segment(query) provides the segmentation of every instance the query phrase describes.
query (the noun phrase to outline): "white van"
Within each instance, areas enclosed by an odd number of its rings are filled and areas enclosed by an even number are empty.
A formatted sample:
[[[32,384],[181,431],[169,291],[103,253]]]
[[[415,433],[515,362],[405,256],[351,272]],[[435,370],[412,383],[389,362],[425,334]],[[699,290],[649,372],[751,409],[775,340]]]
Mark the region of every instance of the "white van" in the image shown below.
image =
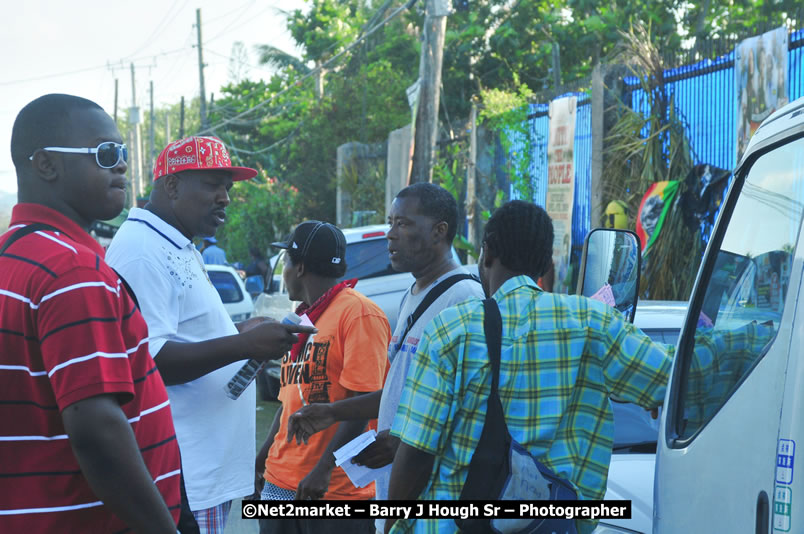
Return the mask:
[[[804,247],[799,247],[804,213],[804,99],[799,99],[766,119],[754,135],[734,175],[734,179],[707,248],[691,298],[688,314],[680,337],[660,430],[655,481],[654,533],[703,532],[755,533],[804,532],[804,475],[796,445],[804,446],[804,362],[799,361],[804,343],[804,321],[798,314],[804,312],[803,299]]]
[[[727,532],[736,533],[804,532],[804,474],[795,455],[804,442],[804,364],[798,360],[804,340],[804,308],[797,305],[804,300],[804,247],[800,247],[804,217],[804,97],[773,114],[757,130],[738,165],[702,261],[679,339],[665,399],[658,441],[654,485],[653,532],[662,534]],[[626,313],[632,313],[635,294],[633,276],[639,245],[622,230],[594,230],[587,239],[581,271],[583,282],[590,280],[589,293],[606,289],[610,300]]]

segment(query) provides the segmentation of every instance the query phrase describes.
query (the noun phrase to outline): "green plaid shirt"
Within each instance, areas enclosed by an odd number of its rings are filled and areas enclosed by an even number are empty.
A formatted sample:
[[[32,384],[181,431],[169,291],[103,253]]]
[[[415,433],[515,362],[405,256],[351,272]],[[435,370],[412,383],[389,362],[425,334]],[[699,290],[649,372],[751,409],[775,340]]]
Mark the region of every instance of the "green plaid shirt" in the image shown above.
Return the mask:
[[[592,299],[541,292],[530,277],[520,276],[507,280],[493,296],[500,308],[503,324],[499,393],[511,436],[554,471],[570,481],[579,489],[579,498],[600,499],[604,496],[614,434],[613,418],[609,400],[612,395],[650,409],[662,404],[671,367],[672,347],[656,344],[613,309]],[[434,469],[420,498],[458,500],[483,426],[491,380],[486,342],[483,330],[483,305],[480,299],[472,299],[443,311],[426,327],[410,369],[391,432],[407,444],[435,456]],[[399,520],[393,531],[455,532],[453,520]]]

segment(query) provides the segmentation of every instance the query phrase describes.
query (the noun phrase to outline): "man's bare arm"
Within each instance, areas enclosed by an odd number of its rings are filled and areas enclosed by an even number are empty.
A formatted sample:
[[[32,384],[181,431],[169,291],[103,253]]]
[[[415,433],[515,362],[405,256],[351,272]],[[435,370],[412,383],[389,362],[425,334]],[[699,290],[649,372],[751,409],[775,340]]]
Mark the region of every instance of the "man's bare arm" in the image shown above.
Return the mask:
[[[287,439],[289,443],[295,437],[297,444],[302,442],[306,443],[310,436],[315,433],[323,430],[335,423],[341,421],[360,420],[364,421],[377,418],[382,390],[359,395],[331,403],[321,403],[311,404],[300,409],[290,416],[288,424],[288,432]]]
[[[398,448],[393,463],[389,485],[388,500],[413,500],[418,498],[425,488],[429,480],[435,459],[433,455],[402,442]],[[385,524],[385,533],[389,532],[396,519],[388,519]]]
[[[71,446],[83,473],[91,488],[110,510],[137,533],[176,533],[176,525],[144,462],[131,427],[115,396],[106,394],[85,399],[68,406],[62,413],[62,418]]]
[[[273,322],[262,322],[240,333],[195,343],[166,342],[153,359],[166,385],[174,385],[189,382],[236,361],[248,359],[268,360],[279,358],[288,351],[297,340],[295,333],[314,333],[316,328],[299,325],[289,325]]]
[[[339,423],[338,428],[315,466],[305,478],[301,480],[297,489],[296,498],[300,500],[313,499],[321,499],[328,489],[331,473],[335,466],[334,451],[341,447],[356,437],[366,428],[368,420],[350,420]],[[358,398],[367,396],[367,394],[355,392],[350,393]]]

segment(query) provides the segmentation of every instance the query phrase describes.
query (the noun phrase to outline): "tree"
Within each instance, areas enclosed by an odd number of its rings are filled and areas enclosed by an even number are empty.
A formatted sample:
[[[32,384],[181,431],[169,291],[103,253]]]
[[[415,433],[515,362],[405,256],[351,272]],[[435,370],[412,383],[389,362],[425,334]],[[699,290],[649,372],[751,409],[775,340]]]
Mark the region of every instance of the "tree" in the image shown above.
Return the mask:
[[[249,73],[249,61],[248,52],[241,41],[237,41],[232,44],[232,49],[229,61],[229,77],[231,82],[236,84],[247,78]]]
[[[386,0],[379,6],[366,0],[310,0],[310,10],[288,12],[288,26],[301,52],[299,59],[267,45],[259,48],[260,60],[276,69],[269,80],[243,79],[216,92],[219,96],[210,114],[213,133],[226,141],[236,162],[261,168],[280,182],[300,189],[296,217],[334,220],[336,146],[352,141],[383,143],[390,131],[411,122],[405,91],[418,77],[422,1],[417,8],[405,10],[346,54],[338,56],[349,45],[397,9],[406,5],[402,0]],[[790,0],[745,0],[730,3],[725,0],[707,0],[654,2],[647,0],[477,0],[450,16],[445,44],[440,119],[449,131],[469,114],[472,103],[492,90],[510,94],[554,88],[553,52],[560,49],[561,78],[566,81],[582,78],[614,52],[622,37],[618,31],[642,20],[649,28],[648,41],[666,56],[687,52],[691,43],[683,41],[692,35],[729,37],[750,29],[743,20],[776,22],[789,19],[794,5]],[[308,77],[313,69],[328,76]],[[730,14],[742,14],[739,22]],[[781,6],[779,14],[770,6]]]
[[[323,94],[317,95],[311,80],[302,83],[303,73],[296,62],[286,60],[269,81],[246,81],[224,87],[212,116],[212,124],[232,120],[215,132],[237,149],[232,152],[253,163],[262,165],[270,175],[303,191],[299,204],[299,218],[335,219],[336,150],[339,145],[354,140],[368,143],[385,141],[390,130],[400,127],[411,120],[404,89],[415,80],[415,73],[406,66],[419,60],[413,36],[405,28],[403,19],[397,19],[373,36],[353,54],[331,68],[333,72]],[[305,59],[315,62],[334,55],[347,40],[364,29],[359,25],[366,20],[361,3],[337,3],[328,0],[313,2],[313,8],[305,15],[295,11],[288,22],[292,32],[305,48]],[[264,58],[279,66],[276,58],[283,57],[274,50]],[[233,120],[238,115],[257,106],[261,107]]]
[[[237,183],[230,192],[230,204],[227,208],[227,223],[218,231],[217,237],[227,254],[230,261],[248,262],[250,248],[254,247],[264,253],[269,249],[270,243],[284,239],[297,222],[295,215],[300,193],[295,187],[283,183],[270,177],[263,169],[255,179]]]

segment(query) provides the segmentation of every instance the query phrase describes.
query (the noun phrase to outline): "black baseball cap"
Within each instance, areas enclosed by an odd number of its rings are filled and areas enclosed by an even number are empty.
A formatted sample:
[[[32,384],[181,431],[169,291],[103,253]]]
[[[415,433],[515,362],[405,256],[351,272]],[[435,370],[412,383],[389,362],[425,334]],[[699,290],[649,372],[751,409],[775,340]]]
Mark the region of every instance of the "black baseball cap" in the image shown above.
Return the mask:
[[[275,242],[271,245],[276,248],[296,250],[300,252],[302,261],[307,260],[335,264],[342,264],[345,260],[346,242],[344,234],[335,226],[329,223],[315,220],[310,220],[299,224],[284,242]]]

